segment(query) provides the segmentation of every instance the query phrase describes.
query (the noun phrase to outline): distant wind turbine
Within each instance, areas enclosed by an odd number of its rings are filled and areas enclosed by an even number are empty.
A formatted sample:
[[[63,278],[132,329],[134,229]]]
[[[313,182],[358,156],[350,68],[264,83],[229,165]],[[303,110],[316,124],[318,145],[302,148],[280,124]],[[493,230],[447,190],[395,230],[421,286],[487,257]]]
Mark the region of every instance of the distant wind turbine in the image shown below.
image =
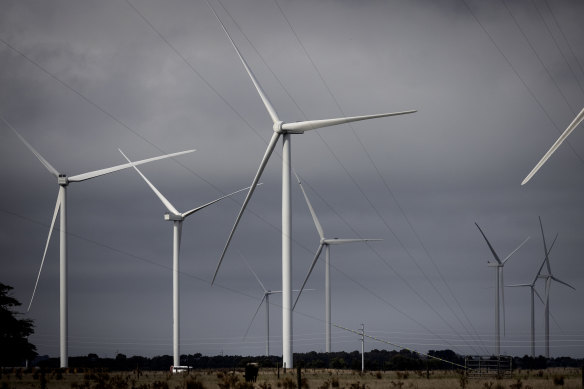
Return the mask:
[[[536,295],[543,304],[545,304],[542,298],[535,288],[535,284],[540,276],[542,268],[546,262],[547,258],[553,247],[557,238],[557,234],[549,249],[546,253],[546,256],[542,262],[536,275],[531,283],[523,284],[518,284],[506,285],[509,287],[529,287],[531,294],[531,354],[534,359],[535,357],[535,314],[534,299]]]
[[[122,155],[143,179],[161,201],[168,211],[164,216],[165,220],[173,222],[173,366],[180,366],[180,317],[179,294],[179,276],[180,272],[179,261],[180,249],[182,230],[182,222],[189,216],[217,202],[249,188],[249,187],[244,188],[182,213],[177,210],[170,202],[145,176],[136,166],[137,163],[132,162],[121,150],[119,150]]]
[[[494,257],[497,262],[488,262],[488,266],[497,268],[496,277],[496,288],[495,311],[495,321],[496,343],[496,356],[500,355],[500,305],[499,296],[501,295],[503,310],[503,321],[504,333],[505,331],[505,314],[503,270],[504,266],[508,259],[526,243],[531,238],[528,237],[514,250],[504,259],[502,261],[479,226],[475,221],[475,224],[481,233]]]
[[[291,176],[291,134],[298,134],[324,127],[332,126],[369,119],[400,115],[416,112],[415,110],[391,113],[330,119],[293,122],[287,122],[281,121],[253,73],[212,6],[207,0],[208,4],[231,43],[250,78],[273,122],[273,133],[250,189],[243,203],[219,260],[212,282],[213,284],[229,245],[240,220],[270,157],[280,137],[283,139],[282,163],[282,313],[283,365],[288,368],[293,368],[292,335],[291,241],[292,234],[291,223],[291,207],[290,198]]]
[[[264,292],[263,296],[255,312],[245,333],[244,338],[246,337],[250,329],[252,324],[260,309],[263,303],[265,302],[266,316],[266,356],[270,355],[269,341],[270,337],[269,324],[269,296],[273,294],[279,294],[283,291],[274,291],[266,289],[264,285],[261,281],[257,275],[253,270],[245,258],[242,254],[240,254],[246,265],[257,281]],[[293,290],[293,292],[298,292],[298,290]]]
[[[320,237],[320,242],[314,258],[300,290],[292,309],[294,309],[317,261],[323,249],[326,248],[325,257],[325,342],[325,349],[327,353],[331,353],[331,297],[330,274],[330,246],[349,243],[375,241],[381,241],[381,239],[340,239],[336,238],[330,239],[325,238],[323,229],[304,189],[301,181],[298,175],[296,175],[297,180],[305,199],[317,230]]]
[[[584,119],[584,107],[580,112],[574,119],[571,123],[551,147],[522,182],[521,185],[526,184],[535,174],[541,167],[570,134]]]
[[[546,241],[542,224],[541,217],[539,218],[540,226],[544,247],[544,251],[546,254],[544,263],[547,265],[547,274],[541,274],[541,268],[544,266],[540,267],[540,271],[538,277],[545,280],[545,346],[546,358],[550,358],[549,341],[549,321],[550,313],[549,298],[552,280],[567,286],[575,290],[577,290],[569,284],[556,278],[552,273],[549,259]]]
[[[58,195],[40,267],[35,284],[29,305],[27,310],[30,310],[35,294],[57,215],[60,210],[60,367],[68,367],[68,307],[67,284],[67,211],[66,205],[67,193],[67,188],[70,183],[83,181],[131,167],[154,161],[177,156],[195,151],[196,150],[189,150],[146,159],[138,161],[132,164],[129,163],[73,176],[68,177],[67,175],[60,173],[35,149],[4,119],[3,120],[8,126],[45,167],[48,171],[56,177],[59,188]]]

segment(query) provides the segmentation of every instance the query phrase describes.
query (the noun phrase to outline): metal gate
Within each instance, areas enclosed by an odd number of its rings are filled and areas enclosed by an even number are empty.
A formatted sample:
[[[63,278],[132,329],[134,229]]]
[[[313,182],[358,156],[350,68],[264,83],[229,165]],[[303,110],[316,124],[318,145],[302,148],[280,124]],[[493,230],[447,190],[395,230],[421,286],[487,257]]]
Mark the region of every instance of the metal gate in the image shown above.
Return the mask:
[[[501,377],[512,374],[512,358],[508,356],[467,356],[465,359],[465,364],[467,375],[471,378],[478,378],[487,376],[496,377],[494,376]]]

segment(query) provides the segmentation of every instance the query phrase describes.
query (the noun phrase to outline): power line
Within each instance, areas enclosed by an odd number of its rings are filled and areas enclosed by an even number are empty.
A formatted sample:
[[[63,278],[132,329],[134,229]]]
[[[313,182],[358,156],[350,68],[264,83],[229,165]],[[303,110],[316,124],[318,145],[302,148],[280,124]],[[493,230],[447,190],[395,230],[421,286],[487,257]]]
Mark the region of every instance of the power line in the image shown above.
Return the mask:
[[[392,191],[387,181],[381,173],[379,168],[356,131],[353,126],[350,124],[348,125],[384,186],[396,204],[411,230],[427,255],[445,284],[469,323],[476,334],[476,331],[458,300],[446,282],[443,275],[436,264],[403,208]],[[387,222],[362,189],[356,180],[328,145],[321,136],[321,138],[337,162],[343,169],[345,173],[359,190],[363,196],[374,210],[383,223],[403,249],[414,262],[416,266],[421,273],[458,321],[461,326],[471,336],[470,332],[454,311],[443,295],[419,264],[414,255],[410,252]],[[306,48],[300,39],[296,31],[280,6],[278,0],[273,0],[282,15],[316,73],[341,114],[346,116],[344,111]]]
[[[87,238],[81,235],[67,231],[67,235],[102,248],[112,251],[123,256],[131,258],[165,270],[172,271],[172,267],[160,263],[156,261],[152,260],[95,240]],[[433,334],[439,339],[448,344],[450,343],[443,339],[440,335],[436,334],[429,328],[372,291],[364,285],[331,264],[331,266],[345,276],[345,277],[361,287],[375,297],[407,318],[411,320],[427,331],[428,333]],[[215,283],[216,286],[231,293],[247,297],[257,302],[257,296],[221,284]],[[46,224],[33,219],[5,209],[0,208],[0,212],[10,215],[40,226],[48,227]],[[185,272],[181,270],[179,274],[198,281],[210,286],[210,281],[190,273]],[[294,309],[294,313],[324,324],[324,320]],[[283,307],[279,304],[271,301],[271,304],[279,308]],[[59,227],[54,228],[59,229]]]
[[[501,0],[502,3],[514,22],[524,39],[527,43],[533,53],[536,57],[550,79],[554,84],[557,90],[560,94],[570,110],[571,110],[573,115],[576,115],[576,110],[573,108],[554,77],[552,75],[549,69],[540,56],[534,46],[514,15],[511,10],[508,6],[505,0]]]
[[[333,324],[333,326],[346,331],[354,333],[358,335],[363,336],[376,341],[394,346],[399,348],[404,349],[419,355],[425,356],[429,358],[438,360],[442,362],[450,364],[455,366],[460,367],[466,370],[473,370],[465,366],[443,359],[438,357],[423,353],[417,351],[395,343],[375,337],[368,335],[363,332],[360,332],[343,327]]]
[[[552,32],[540,9],[535,0],[532,0],[533,5],[537,12],[539,16],[547,31],[563,59],[579,86],[580,91],[584,94],[584,88],[579,78],[573,68],[572,65],[566,56],[564,52],[560,47],[558,42],[555,36]],[[561,28],[556,20],[556,27],[562,32]],[[549,4],[548,7],[549,10]]]
[[[553,120],[548,112],[532,90],[531,89],[526,82],[513,65],[512,63],[499,46],[483,24],[480,21],[473,11],[471,7],[468,5],[467,0],[461,0],[464,4],[473,18],[487,36],[493,45],[497,50],[501,56],[512,70],[523,85],[529,94],[556,130],[560,134],[563,132]],[[566,142],[574,154],[582,164],[584,164],[584,160],[569,142],[567,139]]]
[[[549,4],[547,0],[543,0],[546,5],[554,21],[564,40],[567,44],[569,48],[573,58],[577,61],[576,62],[579,66],[582,75],[584,75],[584,67],[582,63],[576,55],[572,46],[572,45],[564,33],[563,29],[562,29],[560,24],[559,24],[555,14]]]
[[[146,18],[144,14],[140,12],[136,7],[131,4],[129,0],[125,0],[133,10],[137,12],[140,17],[146,22],[149,27],[153,29],[156,33],[163,41],[166,44],[171,48],[173,52],[179,56],[189,67],[192,70],[201,78],[203,77],[201,75],[186,59],[164,36],[160,31],[156,29],[154,25]],[[299,110],[306,118],[305,114],[294,99],[290,94],[281,81],[275,74],[258,51],[253,44],[247,37],[235,20],[225,7],[223,5],[220,0],[218,0],[219,3],[224,10],[229,16],[239,30],[259,56],[263,62],[273,75],[280,84],[283,89]],[[377,213],[380,218],[385,222],[381,216],[379,212],[371,202],[362,189],[356,181],[344,166],[340,160],[321,135],[317,133],[318,135],[334,157],[354,183],[359,189],[363,195],[368,201],[372,207]],[[409,285],[410,289],[415,293],[425,302],[427,306],[435,312],[442,320],[445,324],[450,325],[443,316],[416,291],[403,276],[399,275],[399,276],[405,283]],[[407,252],[407,249],[390,227],[385,223],[388,228],[393,234],[400,243]],[[329,88],[329,91],[334,100],[338,103]],[[390,267],[394,273],[399,274],[397,271]],[[366,153],[368,151],[362,145]],[[298,39],[299,42],[302,46],[302,42]],[[387,265],[386,261],[382,259],[382,260]],[[425,273],[424,274],[428,280],[429,280]],[[375,253],[379,256],[381,254]],[[437,289],[436,291],[440,293]]]

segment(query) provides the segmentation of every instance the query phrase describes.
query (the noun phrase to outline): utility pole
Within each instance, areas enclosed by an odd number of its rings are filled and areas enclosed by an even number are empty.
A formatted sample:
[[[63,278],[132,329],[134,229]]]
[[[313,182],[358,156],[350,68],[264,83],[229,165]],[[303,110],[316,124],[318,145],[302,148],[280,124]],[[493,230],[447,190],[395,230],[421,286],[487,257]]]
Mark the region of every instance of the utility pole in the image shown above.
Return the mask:
[[[361,327],[361,343],[362,361],[362,367],[361,371],[364,372],[365,363],[364,362],[364,325],[362,322]]]

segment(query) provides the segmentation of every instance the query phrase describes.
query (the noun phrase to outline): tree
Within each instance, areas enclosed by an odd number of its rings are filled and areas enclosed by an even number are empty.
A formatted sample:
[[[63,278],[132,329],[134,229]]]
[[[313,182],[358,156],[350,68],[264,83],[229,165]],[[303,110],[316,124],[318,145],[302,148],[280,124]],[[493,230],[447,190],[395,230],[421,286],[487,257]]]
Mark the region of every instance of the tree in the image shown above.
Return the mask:
[[[23,365],[25,361],[33,358],[37,355],[35,346],[28,341],[28,336],[34,332],[34,326],[31,319],[17,319],[19,313],[14,311],[14,308],[22,305],[19,301],[9,295],[10,292],[13,288],[0,282],[0,366],[16,366]]]

